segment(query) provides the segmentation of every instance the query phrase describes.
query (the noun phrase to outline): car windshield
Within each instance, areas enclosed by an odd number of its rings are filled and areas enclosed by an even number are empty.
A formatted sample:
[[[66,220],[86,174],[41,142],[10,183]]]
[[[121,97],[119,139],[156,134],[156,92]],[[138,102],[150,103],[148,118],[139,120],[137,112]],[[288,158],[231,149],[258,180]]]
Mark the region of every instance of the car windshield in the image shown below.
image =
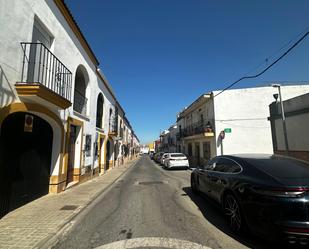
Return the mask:
[[[187,157],[183,154],[172,154],[169,156],[177,158],[178,157]]]

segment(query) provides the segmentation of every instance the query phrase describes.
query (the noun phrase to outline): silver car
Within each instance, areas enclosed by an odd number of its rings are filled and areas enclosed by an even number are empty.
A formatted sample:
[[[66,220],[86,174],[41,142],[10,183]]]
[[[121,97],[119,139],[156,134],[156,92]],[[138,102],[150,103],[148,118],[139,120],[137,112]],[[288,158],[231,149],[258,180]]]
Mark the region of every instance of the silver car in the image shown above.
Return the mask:
[[[168,154],[164,161],[164,166],[167,168],[189,168],[189,162],[186,156],[187,155],[185,155],[181,153],[168,153]]]

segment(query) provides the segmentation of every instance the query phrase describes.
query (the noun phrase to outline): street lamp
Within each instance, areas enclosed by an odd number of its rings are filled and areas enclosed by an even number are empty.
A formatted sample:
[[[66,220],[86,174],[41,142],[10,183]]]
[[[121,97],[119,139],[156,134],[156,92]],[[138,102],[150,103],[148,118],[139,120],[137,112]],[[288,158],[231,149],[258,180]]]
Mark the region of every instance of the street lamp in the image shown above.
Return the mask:
[[[287,134],[286,122],[284,109],[282,100],[281,89],[281,85],[279,84],[272,84],[271,86],[275,88],[278,88],[279,95],[279,99],[281,108],[281,112],[283,128],[285,143],[285,148],[288,155],[289,153],[289,148]],[[278,95],[274,94],[274,98],[276,99],[276,103],[277,101]]]

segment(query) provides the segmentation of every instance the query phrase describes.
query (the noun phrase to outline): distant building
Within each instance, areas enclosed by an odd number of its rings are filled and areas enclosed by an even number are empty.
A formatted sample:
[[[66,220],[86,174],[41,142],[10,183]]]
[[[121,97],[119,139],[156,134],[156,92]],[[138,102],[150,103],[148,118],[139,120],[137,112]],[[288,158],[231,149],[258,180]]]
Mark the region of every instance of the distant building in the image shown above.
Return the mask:
[[[283,101],[284,111],[286,119],[287,137],[289,152],[288,154],[286,150],[282,121],[281,108],[279,102],[274,102],[269,105],[270,115],[269,119],[271,124],[272,139],[273,145],[273,149],[276,154],[280,154],[287,155],[308,161],[309,161],[309,135],[308,131],[309,123],[309,93],[299,96]]]
[[[161,143],[160,139],[156,140],[154,142],[154,148],[155,152],[159,152],[160,150],[160,143]]]
[[[169,132],[170,134],[169,130],[163,130],[165,131],[161,132],[160,137],[160,145],[159,150],[163,152],[168,152],[168,148],[169,136]]]

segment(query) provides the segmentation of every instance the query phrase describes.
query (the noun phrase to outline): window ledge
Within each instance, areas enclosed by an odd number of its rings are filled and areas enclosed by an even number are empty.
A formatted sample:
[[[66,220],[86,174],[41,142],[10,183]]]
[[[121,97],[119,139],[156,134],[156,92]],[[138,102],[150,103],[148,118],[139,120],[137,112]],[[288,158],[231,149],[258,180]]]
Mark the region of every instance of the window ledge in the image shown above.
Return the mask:
[[[78,117],[86,121],[90,121],[89,117],[87,117],[74,110],[73,109],[73,114]]]

